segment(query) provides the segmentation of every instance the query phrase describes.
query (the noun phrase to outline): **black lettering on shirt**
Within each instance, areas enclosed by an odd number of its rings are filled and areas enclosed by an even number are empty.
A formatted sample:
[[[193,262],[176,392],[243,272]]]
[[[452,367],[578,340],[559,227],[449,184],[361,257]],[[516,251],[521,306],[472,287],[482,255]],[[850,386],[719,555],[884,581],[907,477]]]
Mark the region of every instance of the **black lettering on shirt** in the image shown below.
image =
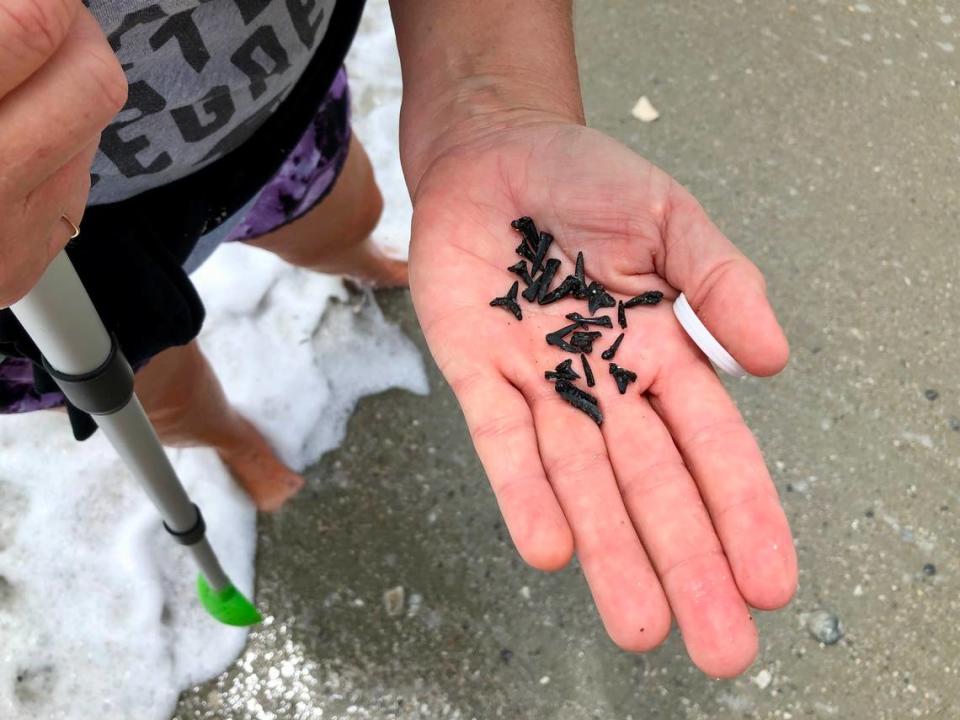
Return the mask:
[[[171,110],[171,114],[184,140],[188,142],[197,142],[203,140],[224,127],[233,118],[236,108],[228,85],[220,85],[212,88],[199,104],[206,113],[213,117],[205,123],[201,118],[195,106],[186,106]]]
[[[173,164],[170,155],[164,151],[158,154],[146,165],[136,156],[151,145],[146,135],[138,135],[127,140],[123,139],[120,134],[121,130],[139,121],[145,117],[162,111],[167,103],[150,85],[142,80],[129,84],[128,101],[118,117],[122,117],[132,110],[138,111],[137,116],[131,119],[115,121],[102,132],[100,146],[101,150],[126,178],[160,172]]]
[[[255,100],[261,96],[267,89],[266,78],[272,75],[280,75],[291,66],[288,57],[273,28],[267,24],[257,29],[237,50],[231,57],[232,63],[249,77],[251,97]],[[258,49],[274,64],[272,68],[268,69],[253,56]]]

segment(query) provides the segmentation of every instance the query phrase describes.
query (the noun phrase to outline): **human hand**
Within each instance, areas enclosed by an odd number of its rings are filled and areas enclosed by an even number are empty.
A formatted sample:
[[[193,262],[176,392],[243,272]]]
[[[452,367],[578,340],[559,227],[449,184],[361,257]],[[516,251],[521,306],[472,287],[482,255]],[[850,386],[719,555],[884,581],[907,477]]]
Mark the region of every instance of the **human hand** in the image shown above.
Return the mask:
[[[708,675],[728,677],[741,673],[757,655],[757,632],[748,608],[775,609],[787,604],[797,587],[796,556],[789,528],[758,446],[707,360],[685,334],[666,303],[627,310],[628,329],[614,362],[638,374],[622,397],[599,356],[618,334],[615,308],[602,311],[615,321],[590,354],[603,421],[600,426],[564,402],[543,374],[568,357],[582,375],[579,359],[545,343],[545,335],[567,324],[566,312],[587,313],[584,302],[570,298],[542,306],[521,301],[523,321],[488,305],[518,278],[505,270],[519,259],[513,252],[521,238],[510,229],[510,220],[527,214],[556,238],[551,254],[564,262],[552,286],[573,272],[577,251],[584,251],[587,279],[599,280],[618,299],[657,289],[670,301],[682,290],[705,324],[746,370],[756,375],[775,375],[787,362],[788,346],[768,303],[761,273],[718,231],[692,196],[670,177],[612,139],[576,124],[550,119],[498,123],[485,116],[483,130],[465,134],[462,142],[444,138],[444,151],[426,163],[418,152],[407,168],[415,201],[409,279],[417,313],[433,356],[461,404],[473,440],[519,554],[532,566],[549,571],[565,566],[575,550],[608,634],[623,649],[640,652],[655,648],[668,634],[673,612],[693,661]]]
[[[126,78],[94,17],[76,0],[4,0],[0,5],[0,309],[17,301],[32,288],[51,259],[67,244],[71,228],[60,219],[62,215],[79,224],[90,190],[90,166],[99,142],[99,133],[126,102]]]

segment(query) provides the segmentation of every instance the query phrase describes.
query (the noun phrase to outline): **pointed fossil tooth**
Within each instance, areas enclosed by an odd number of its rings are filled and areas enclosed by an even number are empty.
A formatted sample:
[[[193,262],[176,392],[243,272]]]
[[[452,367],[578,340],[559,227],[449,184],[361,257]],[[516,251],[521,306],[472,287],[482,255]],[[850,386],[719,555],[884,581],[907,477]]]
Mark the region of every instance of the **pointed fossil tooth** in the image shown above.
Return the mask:
[[[601,358],[608,361],[613,359],[624,337],[625,333],[621,333],[614,341],[609,348],[601,353]]]
[[[506,295],[501,297],[495,298],[489,302],[490,305],[496,307],[502,307],[513,314],[517,320],[522,320],[522,312],[520,307],[516,301],[517,293],[519,285],[519,281],[515,281]]]

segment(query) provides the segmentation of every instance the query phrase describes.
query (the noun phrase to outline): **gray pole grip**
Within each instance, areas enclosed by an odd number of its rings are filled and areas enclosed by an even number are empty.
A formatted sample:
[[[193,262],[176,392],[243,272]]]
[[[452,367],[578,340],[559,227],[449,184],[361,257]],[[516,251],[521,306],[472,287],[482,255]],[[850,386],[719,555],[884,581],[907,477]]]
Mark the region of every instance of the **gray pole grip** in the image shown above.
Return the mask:
[[[33,289],[10,308],[51,366],[61,373],[72,375],[84,375],[96,370],[106,362],[111,352],[111,339],[66,253],[62,250],[49,265]]]
[[[98,415],[98,424],[160,512],[167,530],[182,542],[185,537],[191,541],[191,551],[212,587],[218,591],[230,584],[209,544],[204,537],[199,509],[190,501],[133,390],[132,372],[110,336],[66,253],[61,251],[50,264],[34,288],[10,308],[42,354],[46,367],[63,392],[77,407]]]

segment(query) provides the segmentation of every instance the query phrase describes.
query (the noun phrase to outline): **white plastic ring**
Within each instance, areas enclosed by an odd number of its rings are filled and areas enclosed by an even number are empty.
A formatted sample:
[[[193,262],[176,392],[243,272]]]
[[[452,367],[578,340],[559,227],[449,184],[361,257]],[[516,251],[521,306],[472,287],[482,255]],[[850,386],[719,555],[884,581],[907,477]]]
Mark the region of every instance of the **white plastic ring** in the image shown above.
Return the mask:
[[[706,356],[719,368],[728,375],[739,378],[745,378],[748,374],[743,368],[715,338],[695,313],[685,296],[681,293],[675,301],[673,306],[674,314],[687,334]]]

